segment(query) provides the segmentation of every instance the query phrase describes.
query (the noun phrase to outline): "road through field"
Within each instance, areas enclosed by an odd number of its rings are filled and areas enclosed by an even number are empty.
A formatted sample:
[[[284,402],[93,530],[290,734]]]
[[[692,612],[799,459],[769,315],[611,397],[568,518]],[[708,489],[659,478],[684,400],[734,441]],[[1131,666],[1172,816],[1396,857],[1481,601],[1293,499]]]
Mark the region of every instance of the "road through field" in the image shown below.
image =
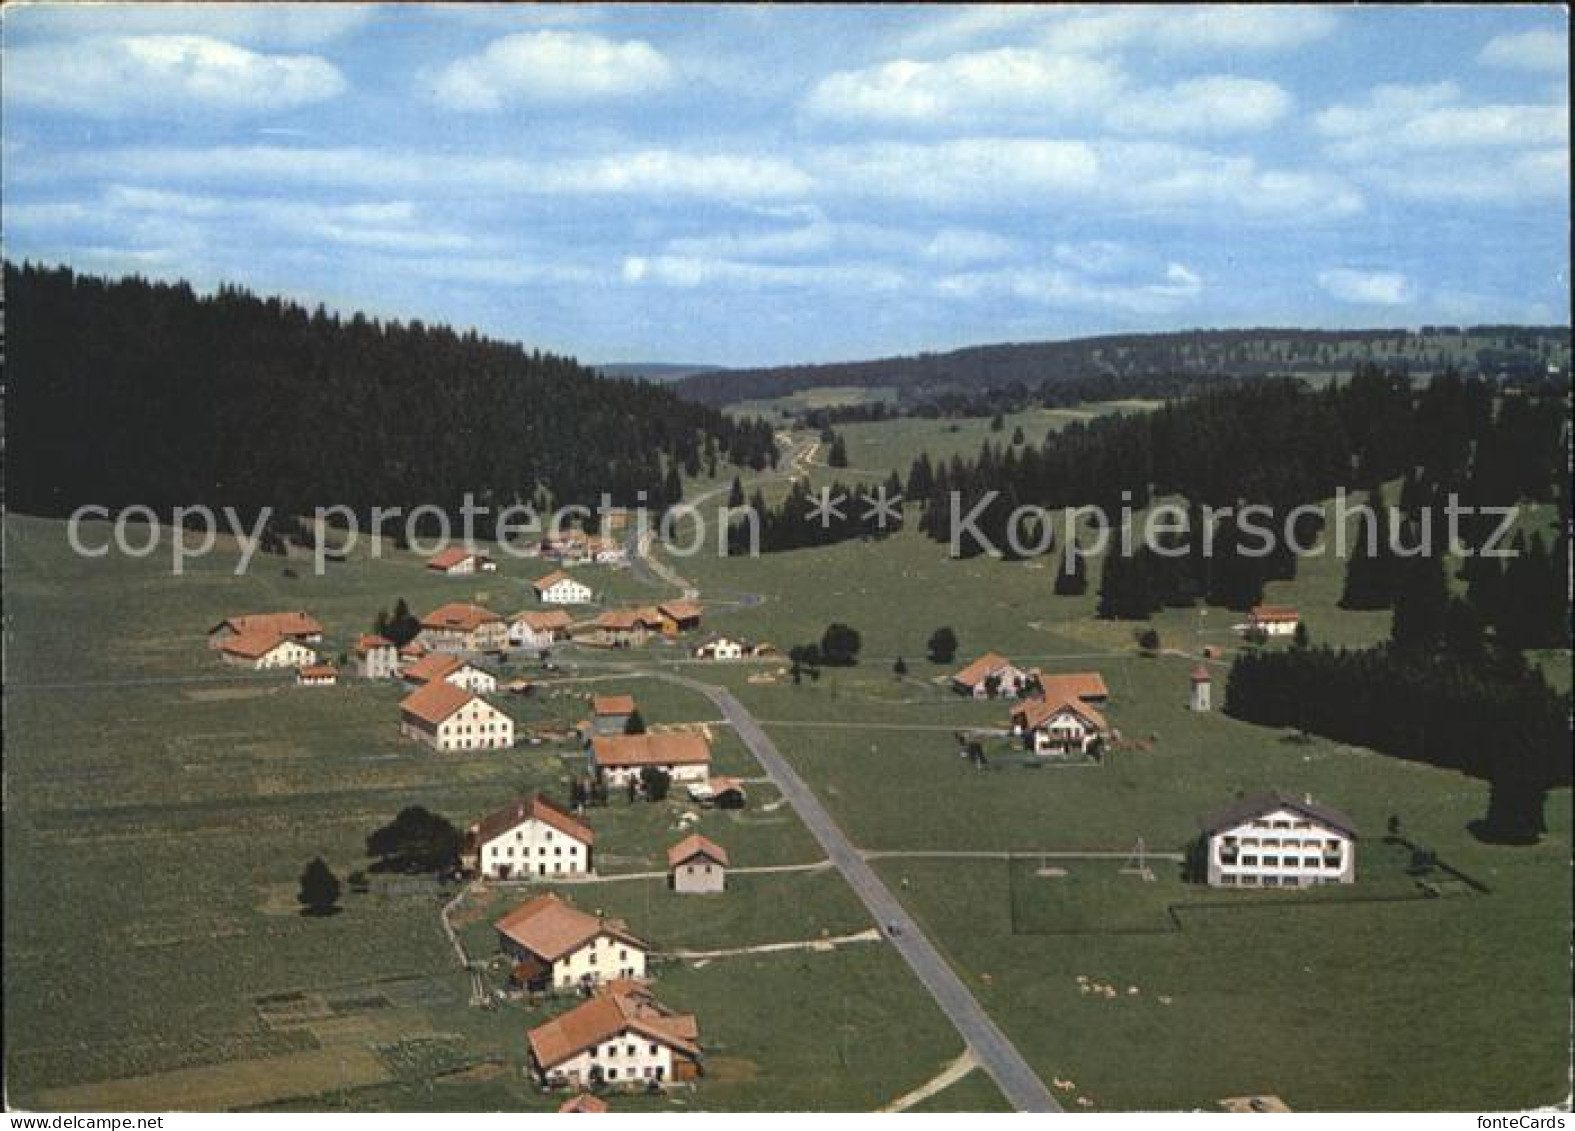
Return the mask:
[[[942,1009],[1011,1105],[1019,1111],[1054,1112],[1063,1110],[1014,1045],[1001,1032],[910,915],[839,828],[811,790],[787,762],[747,709],[727,689],[667,673],[647,673],[702,693],[720,709],[874,917],[891,942]]]

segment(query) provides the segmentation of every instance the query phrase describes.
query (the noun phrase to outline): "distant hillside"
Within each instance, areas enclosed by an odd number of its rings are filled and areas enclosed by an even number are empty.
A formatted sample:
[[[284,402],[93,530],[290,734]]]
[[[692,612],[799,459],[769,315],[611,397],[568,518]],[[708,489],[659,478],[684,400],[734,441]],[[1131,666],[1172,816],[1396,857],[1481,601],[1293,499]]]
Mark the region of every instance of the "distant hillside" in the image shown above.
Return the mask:
[[[720,459],[762,467],[776,456],[771,431],[762,421],[737,421],[648,383],[600,377],[574,360],[440,326],[337,316],[227,286],[206,297],[188,287],[129,279],[110,281],[57,268],[5,265],[6,503],[24,513],[55,515],[87,502],[108,506],[231,505],[299,513],[318,505],[457,507],[466,492],[495,507],[548,492],[553,502],[595,505],[605,491],[620,503],[673,501],[681,491],[680,468],[692,474]]]
[[[828,364],[714,371],[690,376],[674,385],[681,395],[708,405],[782,397],[805,389],[829,386],[895,388],[903,403],[1015,385],[1031,388],[1058,382],[1085,382],[1101,378],[1121,379],[1125,395],[1140,395],[1139,383],[1152,378],[1159,388],[1186,377],[1244,378],[1270,375],[1347,373],[1363,362],[1402,369],[1421,375],[1453,367],[1464,373],[1524,379],[1546,374],[1550,363],[1567,375],[1570,355],[1569,327],[1485,326],[1468,328],[1426,327],[1419,331],[1375,330],[1333,331],[1266,329],[1116,335],[1047,342],[975,346],[948,352]]]
[[[715,372],[721,367],[704,364],[643,362],[623,362],[594,365],[597,371],[607,377],[640,379],[656,383],[671,383],[694,375]]]

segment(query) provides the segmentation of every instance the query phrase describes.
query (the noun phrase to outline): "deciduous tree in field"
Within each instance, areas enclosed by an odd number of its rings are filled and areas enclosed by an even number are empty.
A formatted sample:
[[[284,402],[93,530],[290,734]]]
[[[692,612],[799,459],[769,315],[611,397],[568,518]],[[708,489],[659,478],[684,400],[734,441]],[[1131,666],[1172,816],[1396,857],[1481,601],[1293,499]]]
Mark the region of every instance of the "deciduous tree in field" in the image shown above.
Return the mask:
[[[820,652],[823,663],[828,666],[851,666],[857,663],[857,656],[862,644],[861,637],[857,630],[843,623],[837,622],[828,626],[823,635],[820,646]]]
[[[936,629],[931,635],[927,644],[927,652],[931,661],[938,664],[947,664],[953,662],[959,646],[959,642],[954,630],[949,626]]]
[[[451,868],[457,863],[461,839],[458,830],[445,818],[416,805],[402,810],[390,824],[376,830],[367,838],[367,855],[380,858],[373,870],[407,872],[440,871]]]
[[[667,799],[672,779],[668,773],[658,768],[647,766],[640,770],[640,787],[647,801],[658,802]]]

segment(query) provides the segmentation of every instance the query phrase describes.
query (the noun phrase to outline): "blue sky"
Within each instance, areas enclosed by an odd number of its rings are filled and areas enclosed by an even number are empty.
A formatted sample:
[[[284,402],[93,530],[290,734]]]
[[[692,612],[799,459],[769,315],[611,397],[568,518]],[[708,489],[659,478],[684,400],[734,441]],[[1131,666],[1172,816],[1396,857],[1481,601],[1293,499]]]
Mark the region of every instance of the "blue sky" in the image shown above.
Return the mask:
[[[595,361],[660,360],[744,364],[824,360],[1111,331],[1267,325],[1322,327],[1568,321],[1569,168],[1567,14],[1554,6],[1330,8],[453,7],[8,5],[3,18],[4,237],[7,257],[68,263],[83,271],[241,284],[337,307],[462,325]]]

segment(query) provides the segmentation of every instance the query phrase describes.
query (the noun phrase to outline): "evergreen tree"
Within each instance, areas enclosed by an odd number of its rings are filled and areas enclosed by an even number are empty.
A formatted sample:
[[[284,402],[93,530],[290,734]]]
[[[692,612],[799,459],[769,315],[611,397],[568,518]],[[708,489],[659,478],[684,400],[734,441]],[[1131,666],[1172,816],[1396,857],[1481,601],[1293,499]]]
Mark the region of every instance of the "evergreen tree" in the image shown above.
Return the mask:
[[[337,904],[341,894],[341,883],[321,857],[317,857],[307,864],[300,876],[297,900],[302,906],[304,915],[319,917],[330,915],[338,910]]]
[[[849,466],[848,455],[845,442],[838,434],[831,444],[828,460],[828,465],[833,468],[845,468]]]
[[[1438,650],[1443,643],[1450,598],[1441,554],[1428,553],[1403,561],[1400,568],[1400,583],[1396,594],[1391,629],[1391,641],[1397,649],[1424,653]]]
[[[1085,557],[1072,544],[1063,548],[1061,563],[1056,572],[1054,591],[1056,595],[1083,595],[1088,590],[1087,570]]]
[[[1340,607],[1353,610],[1371,610],[1391,608],[1394,602],[1396,562],[1392,548],[1392,518],[1380,487],[1367,493],[1363,506],[1371,510],[1359,512],[1347,563],[1344,586],[1339,603]]]

